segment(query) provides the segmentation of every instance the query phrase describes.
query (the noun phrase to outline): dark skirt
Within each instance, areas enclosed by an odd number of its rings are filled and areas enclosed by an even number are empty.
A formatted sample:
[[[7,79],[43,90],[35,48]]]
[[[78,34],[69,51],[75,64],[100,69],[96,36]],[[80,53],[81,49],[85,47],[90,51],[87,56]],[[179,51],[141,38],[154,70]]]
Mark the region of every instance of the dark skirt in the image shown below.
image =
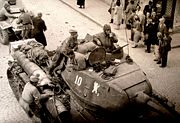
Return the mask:
[[[85,0],[77,0],[77,5],[84,5],[85,4]]]
[[[45,46],[47,46],[47,44],[45,36],[43,32],[38,32],[40,33],[36,33],[34,36],[34,38],[35,38],[37,42],[41,43]]]

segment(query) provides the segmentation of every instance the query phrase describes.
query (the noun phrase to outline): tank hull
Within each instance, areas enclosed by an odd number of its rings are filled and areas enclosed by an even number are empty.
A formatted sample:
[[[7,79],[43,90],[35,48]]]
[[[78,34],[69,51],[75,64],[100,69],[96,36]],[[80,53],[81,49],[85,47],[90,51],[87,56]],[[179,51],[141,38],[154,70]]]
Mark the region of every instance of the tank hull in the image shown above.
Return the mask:
[[[58,101],[63,96],[62,92],[70,96],[70,100],[67,100],[68,105],[71,107],[67,110],[71,115],[71,122],[82,123],[105,123],[126,121],[126,122],[151,123],[178,123],[177,118],[179,115],[172,106],[168,105],[169,101],[165,98],[158,94],[154,92],[146,76],[136,63],[127,63],[125,59],[121,59],[119,63],[108,67],[116,68],[116,72],[114,75],[108,76],[104,74],[104,70],[98,72],[93,70],[92,67],[88,67],[84,70],[75,70],[70,67],[66,66],[65,70],[61,72],[60,78],[56,77],[57,83],[64,83],[65,87],[60,84],[61,88],[61,92],[55,95]],[[48,80],[49,78],[45,72],[37,65],[26,58],[25,54],[19,51],[15,51],[13,56],[16,61],[20,66],[20,68],[23,70],[15,69],[15,74],[8,77],[9,79],[14,78],[18,81],[14,81],[17,85],[15,86],[19,87],[19,83],[26,83],[26,78],[27,77],[35,73],[39,73],[41,78]],[[15,93],[17,89],[21,95],[22,88],[17,88],[13,92]],[[9,69],[7,74],[12,73],[13,69]],[[26,76],[20,75],[22,70]],[[59,116],[59,113],[54,113],[56,114],[51,116]],[[63,109],[61,104],[58,109]],[[54,111],[57,111],[57,107],[55,106]],[[53,103],[49,104],[54,104],[53,100],[49,100]],[[51,106],[47,109],[51,110]],[[49,112],[52,114],[55,112]]]

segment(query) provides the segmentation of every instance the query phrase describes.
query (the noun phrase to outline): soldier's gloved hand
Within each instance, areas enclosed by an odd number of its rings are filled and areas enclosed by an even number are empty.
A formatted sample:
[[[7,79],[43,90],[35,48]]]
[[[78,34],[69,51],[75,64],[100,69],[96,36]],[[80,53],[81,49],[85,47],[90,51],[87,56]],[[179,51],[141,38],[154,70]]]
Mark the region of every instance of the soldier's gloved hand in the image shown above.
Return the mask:
[[[111,39],[113,37],[113,33],[110,33],[109,36]]]

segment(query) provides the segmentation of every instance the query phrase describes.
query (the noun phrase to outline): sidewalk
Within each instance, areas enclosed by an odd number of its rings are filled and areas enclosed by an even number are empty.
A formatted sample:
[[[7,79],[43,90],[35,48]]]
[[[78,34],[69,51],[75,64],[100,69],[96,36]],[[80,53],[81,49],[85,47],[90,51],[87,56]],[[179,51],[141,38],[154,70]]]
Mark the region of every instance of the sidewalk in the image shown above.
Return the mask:
[[[78,12],[82,15],[95,23],[101,27],[103,27],[103,25],[109,23],[110,19],[110,14],[108,12],[109,6],[108,4],[103,2],[99,0],[86,0],[85,6],[86,8],[84,9],[80,9],[78,5],[77,7],[76,1],[72,0],[59,0],[62,2],[73,9]],[[120,41],[120,45],[128,44],[127,43],[127,38],[128,40],[130,36],[130,32],[129,30],[125,30],[125,25],[121,25],[121,29],[119,30],[115,30],[113,24],[110,24],[112,28],[112,31],[115,32],[118,37]],[[180,47],[180,40],[179,42],[180,37],[180,33],[174,33],[176,34],[172,34],[172,48],[176,48]],[[126,35],[127,33],[127,37],[126,39]]]

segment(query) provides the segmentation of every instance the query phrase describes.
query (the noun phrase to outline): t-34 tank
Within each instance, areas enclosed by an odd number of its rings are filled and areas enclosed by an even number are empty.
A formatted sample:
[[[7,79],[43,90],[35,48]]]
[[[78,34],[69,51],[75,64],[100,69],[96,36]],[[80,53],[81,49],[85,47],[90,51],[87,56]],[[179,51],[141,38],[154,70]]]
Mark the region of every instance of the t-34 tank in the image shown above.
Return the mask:
[[[60,73],[57,69],[49,74],[48,69],[48,62],[46,65],[40,63],[35,61],[39,58],[36,51],[36,58],[31,47],[29,51],[22,50],[26,49],[25,46],[21,46],[14,52],[13,56],[15,60],[18,65],[16,66],[14,65],[11,64],[8,70],[8,76],[9,80],[18,76],[23,79],[19,80],[17,79],[16,83],[18,82],[22,84],[26,79],[20,74],[24,73],[27,77],[35,72],[40,74],[42,78],[49,79],[48,84],[40,83],[41,86],[54,84],[55,85],[52,90],[55,94],[54,99],[56,101],[49,101],[46,105],[50,115],[51,114],[53,118],[59,117],[61,122],[88,123],[100,123],[121,122],[125,122],[129,123],[133,121],[139,123],[179,123],[179,114],[175,110],[174,105],[166,98],[162,96],[153,90],[151,85],[143,71],[139,67],[129,56],[123,53],[123,49],[119,48],[119,60],[112,56],[117,56],[117,53],[107,54],[103,48],[99,47],[95,47],[89,52],[84,54],[83,55],[81,51],[75,52],[75,56],[76,64],[71,64],[71,62],[67,62]],[[66,111],[70,114],[68,118],[72,120],[63,120],[66,118],[59,114]],[[17,72],[15,68],[20,65],[21,71]],[[51,59],[52,53],[48,51],[47,54],[50,57],[47,59]],[[10,84],[13,90],[12,82],[12,80]],[[66,98],[66,102],[62,100]],[[30,50],[30,55],[27,54]],[[49,122],[54,122],[54,119]],[[79,47],[83,46],[83,43]],[[78,60],[79,57],[81,57],[79,61]],[[44,59],[39,61],[45,61]],[[22,85],[21,89],[24,87]],[[21,94],[21,91],[18,92]],[[76,68],[80,67],[80,69]]]

